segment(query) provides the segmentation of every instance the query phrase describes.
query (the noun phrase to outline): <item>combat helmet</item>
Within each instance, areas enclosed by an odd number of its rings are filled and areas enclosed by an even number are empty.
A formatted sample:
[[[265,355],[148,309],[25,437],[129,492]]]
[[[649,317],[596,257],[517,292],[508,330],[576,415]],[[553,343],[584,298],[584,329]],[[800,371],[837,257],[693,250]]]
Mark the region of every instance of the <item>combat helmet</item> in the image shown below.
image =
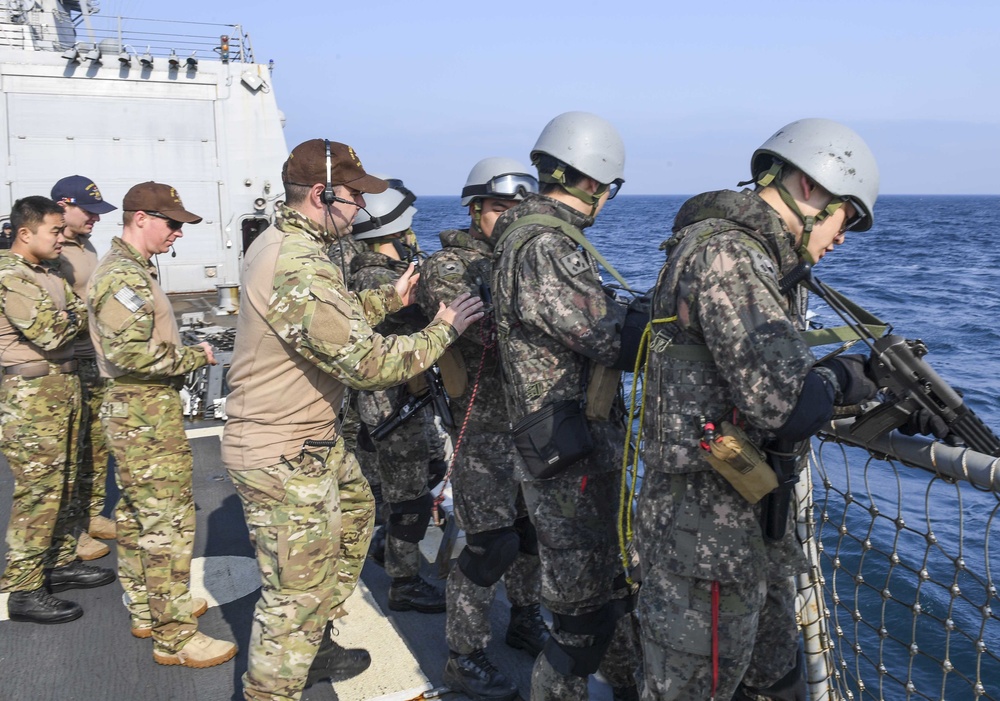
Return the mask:
[[[829,119],[809,118],[793,122],[779,130],[755,151],[751,160],[751,172],[761,187],[776,181],[781,191],[778,175],[783,164],[787,163],[798,169],[837,198],[838,203],[849,199],[860,215],[859,220],[846,228],[856,231],[867,231],[873,226],[873,211],[879,188],[879,172],[875,157],[863,139],[849,127]]]
[[[593,206],[605,190],[610,192],[609,198],[613,198],[624,181],[625,148],[618,132],[612,124],[599,116],[586,112],[572,111],[556,116],[544,128],[531,152],[532,163],[538,166],[541,155],[547,155],[602,184],[602,188],[592,195],[578,188],[566,186],[564,167],[558,167],[551,173],[539,172],[540,182],[560,184],[567,192]]]
[[[502,157],[490,157],[481,160],[473,167],[462,190],[461,206],[467,206],[479,198],[521,200],[526,196],[538,192],[538,182],[536,177],[528,172],[528,169],[516,160]]]
[[[412,206],[416,199],[412,192],[401,186],[399,189],[390,188],[381,193],[364,195],[366,207],[358,212],[354,222],[352,234],[355,240],[366,240],[384,237],[405,232],[410,228],[417,209]]]

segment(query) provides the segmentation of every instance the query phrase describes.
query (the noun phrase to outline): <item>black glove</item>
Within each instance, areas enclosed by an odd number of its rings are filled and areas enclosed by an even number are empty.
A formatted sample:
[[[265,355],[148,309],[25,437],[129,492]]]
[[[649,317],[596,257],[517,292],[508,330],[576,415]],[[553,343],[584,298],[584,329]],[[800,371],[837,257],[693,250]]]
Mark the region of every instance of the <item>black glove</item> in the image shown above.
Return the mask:
[[[955,438],[946,422],[939,416],[923,407],[910,414],[905,424],[898,429],[900,433],[910,436],[919,434],[927,436],[932,435],[936,438],[946,442],[950,445],[955,445]]]
[[[652,308],[651,299],[647,296],[640,296],[635,298],[629,303],[623,326],[621,330],[621,347],[619,356],[612,368],[629,372],[633,370],[640,350],[641,338],[650,320]],[[645,354],[638,358],[640,365],[645,360]]]
[[[844,354],[822,361],[821,366],[829,369],[835,374],[838,382],[840,393],[838,404],[842,406],[849,406],[857,404],[874,397],[878,391],[878,387],[870,378],[868,357],[858,354]]]

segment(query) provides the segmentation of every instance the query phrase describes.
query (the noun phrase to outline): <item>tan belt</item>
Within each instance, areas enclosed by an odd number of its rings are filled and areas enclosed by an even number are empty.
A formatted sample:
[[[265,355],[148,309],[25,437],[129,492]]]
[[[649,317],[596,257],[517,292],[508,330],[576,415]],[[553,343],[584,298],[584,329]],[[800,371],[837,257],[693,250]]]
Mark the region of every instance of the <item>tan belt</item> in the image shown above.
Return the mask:
[[[20,376],[26,379],[31,379],[58,374],[66,374],[75,372],[77,368],[77,361],[72,359],[61,363],[57,363],[49,361],[32,361],[2,368],[2,374]]]
[[[162,378],[142,378],[126,375],[114,378],[109,381],[118,385],[159,386],[180,389],[183,385],[184,378],[181,376]]]

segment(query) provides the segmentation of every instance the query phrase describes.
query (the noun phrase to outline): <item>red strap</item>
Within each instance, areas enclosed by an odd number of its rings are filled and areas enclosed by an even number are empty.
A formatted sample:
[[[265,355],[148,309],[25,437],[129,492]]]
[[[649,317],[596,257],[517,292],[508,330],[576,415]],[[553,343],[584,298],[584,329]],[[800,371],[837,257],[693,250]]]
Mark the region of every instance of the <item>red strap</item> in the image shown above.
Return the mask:
[[[718,581],[713,581],[711,585],[712,609],[712,680],[711,699],[714,701],[718,687],[719,673],[719,643],[718,639],[719,627],[720,585]]]

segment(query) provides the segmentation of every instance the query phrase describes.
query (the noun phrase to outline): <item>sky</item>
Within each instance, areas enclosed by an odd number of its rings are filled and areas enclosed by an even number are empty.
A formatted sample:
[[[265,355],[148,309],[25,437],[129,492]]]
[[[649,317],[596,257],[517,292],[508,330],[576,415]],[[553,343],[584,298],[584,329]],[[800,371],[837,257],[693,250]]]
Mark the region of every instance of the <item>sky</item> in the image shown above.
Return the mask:
[[[996,50],[1000,3],[995,0],[878,0],[734,2],[680,2],[584,1],[510,3],[382,0],[377,2],[180,0],[102,0],[100,14],[239,24],[248,32],[258,62],[274,61],[273,85],[284,117],[287,147],[310,138],[324,137],[352,145],[369,171],[401,178],[419,195],[457,195],[474,163],[487,156],[507,156],[525,162],[538,134],[551,118],[570,109],[594,112],[616,125],[626,145],[625,194],[685,194],[730,187],[747,177],[751,152],[780,127],[802,117],[825,117],[847,123],[864,137],[879,161],[883,194],[1000,194],[1000,54]]]

